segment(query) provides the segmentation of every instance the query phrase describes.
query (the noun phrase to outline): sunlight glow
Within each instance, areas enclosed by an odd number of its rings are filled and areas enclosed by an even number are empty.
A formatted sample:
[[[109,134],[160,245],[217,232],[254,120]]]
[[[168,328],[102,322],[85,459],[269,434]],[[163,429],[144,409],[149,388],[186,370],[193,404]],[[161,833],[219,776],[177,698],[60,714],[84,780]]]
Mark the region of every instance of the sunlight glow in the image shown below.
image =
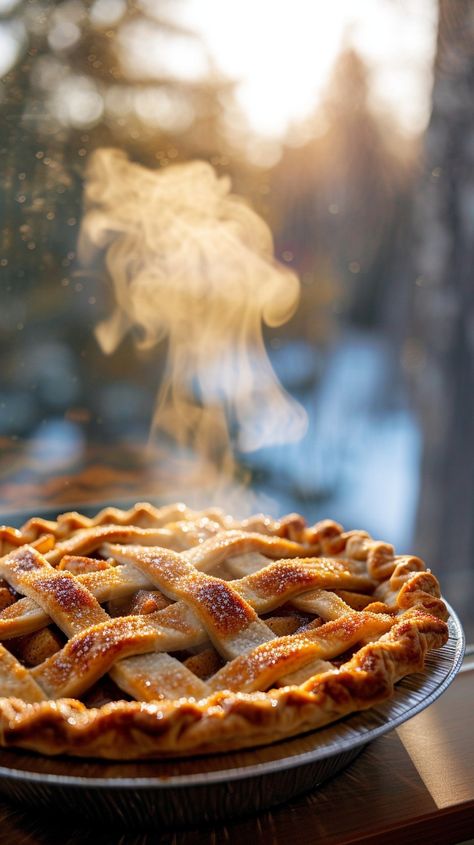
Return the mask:
[[[394,115],[402,128],[410,132],[420,131],[427,122],[432,62],[435,44],[436,13],[434,0],[418,0],[417,4],[384,0],[333,0],[331,4],[317,0],[237,0],[217,4],[214,0],[187,0],[173,5],[173,17],[201,34],[208,47],[211,59],[220,72],[237,82],[236,94],[237,100],[252,129],[261,135],[282,137],[291,125],[302,121],[312,113],[320,102],[339,51],[346,44],[353,44],[367,61],[373,77],[372,97],[375,106]]]
[[[298,144],[317,132],[316,123],[325,117],[321,107],[338,56],[345,47],[356,48],[369,70],[369,98],[371,106],[410,136],[423,131],[428,121],[436,34],[436,0],[357,0],[331,0],[228,0],[224,3],[206,0],[137,0],[148,16],[122,20],[126,0],[95,0],[91,8],[91,22],[98,28],[117,22],[117,52],[125,76],[144,85],[179,83],[186,85],[214,77],[217,84],[224,79],[232,85],[222,92],[222,125],[234,142],[245,148],[253,162],[267,166],[278,159],[281,141]],[[84,6],[73,1],[56,7],[48,37],[53,52],[63,56],[80,41]],[[159,116],[164,113],[166,126],[188,126],[193,119],[188,107],[181,108],[177,121],[173,121],[167,95],[151,100],[148,90],[134,108],[140,119],[153,125],[163,125]],[[72,92],[74,105],[64,104],[59,110],[68,114],[66,122],[88,127],[103,114],[98,91],[85,91],[85,82],[77,93]],[[25,31],[19,20],[0,24],[0,73],[6,73],[14,65],[25,41]],[[0,0],[0,10],[16,8],[15,0]],[[42,26],[38,15],[27,23],[29,31]]]
[[[8,23],[0,25],[0,76],[6,74],[13,66],[17,59],[25,39],[25,35],[23,26],[16,22],[12,24]]]
[[[157,26],[151,26],[148,20],[136,20],[122,26],[119,33],[119,46],[122,64],[127,74],[132,78],[172,78],[180,80],[191,80],[204,77],[207,73],[208,66],[204,52],[198,40],[184,35],[175,35],[171,38]]]

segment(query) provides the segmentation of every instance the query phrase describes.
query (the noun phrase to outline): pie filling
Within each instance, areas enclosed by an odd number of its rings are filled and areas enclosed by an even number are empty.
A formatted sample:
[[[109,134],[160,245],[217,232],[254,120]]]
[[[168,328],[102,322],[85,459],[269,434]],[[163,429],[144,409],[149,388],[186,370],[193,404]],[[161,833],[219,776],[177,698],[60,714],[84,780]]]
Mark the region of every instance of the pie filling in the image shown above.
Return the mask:
[[[33,517],[20,530],[0,527],[0,745],[20,746],[46,753],[127,759],[207,753],[266,743],[318,727],[392,696],[394,685],[402,676],[423,669],[426,651],[447,642],[447,612],[435,577],[416,556],[396,556],[393,547],[360,531],[346,531],[330,520],[310,526],[296,513],[277,521],[260,514],[240,522],[217,509],[195,512],[181,504],[157,508],[142,502],[127,511],[107,507],[91,519],[76,512],[63,514],[53,521]]]

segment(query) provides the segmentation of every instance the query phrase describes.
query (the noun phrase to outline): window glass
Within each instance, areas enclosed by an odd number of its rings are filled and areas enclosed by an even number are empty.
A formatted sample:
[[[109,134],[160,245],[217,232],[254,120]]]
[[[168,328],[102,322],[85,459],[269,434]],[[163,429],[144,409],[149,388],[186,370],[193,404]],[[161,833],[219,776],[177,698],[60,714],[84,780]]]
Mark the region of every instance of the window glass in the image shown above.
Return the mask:
[[[394,543],[400,553],[417,552],[437,571],[472,640],[474,633],[473,524],[474,498],[472,256],[474,223],[473,148],[473,24],[470,3],[336,0],[332,3],[170,0],[0,0],[1,123],[0,502],[2,522],[19,521],[27,513],[145,499],[219,504],[234,510],[301,511],[310,521],[330,517]]]

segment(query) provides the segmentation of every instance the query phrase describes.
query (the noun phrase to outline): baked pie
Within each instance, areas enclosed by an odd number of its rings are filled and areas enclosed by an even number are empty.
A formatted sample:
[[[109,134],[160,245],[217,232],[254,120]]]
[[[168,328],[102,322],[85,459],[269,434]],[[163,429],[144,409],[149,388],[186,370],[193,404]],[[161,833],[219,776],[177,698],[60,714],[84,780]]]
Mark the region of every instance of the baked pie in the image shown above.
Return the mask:
[[[72,511],[54,521],[33,517],[20,530],[3,527],[0,536],[0,745],[22,747],[45,753],[124,759],[193,755],[265,744],[316,728],[390,697],[399,678],[423,669],[425,653],[447,641],[447,611],[435,577],[416,556],[395,556],[393,546],[373,539],[364,531],[346,531],[330,520],[308,526],[300,515],[290,515],[278,521],[260,515],[238,522],[215,508],[197,513],[180,504],[158,508],[143,502],[127,510],[105,508],[92,519]]]

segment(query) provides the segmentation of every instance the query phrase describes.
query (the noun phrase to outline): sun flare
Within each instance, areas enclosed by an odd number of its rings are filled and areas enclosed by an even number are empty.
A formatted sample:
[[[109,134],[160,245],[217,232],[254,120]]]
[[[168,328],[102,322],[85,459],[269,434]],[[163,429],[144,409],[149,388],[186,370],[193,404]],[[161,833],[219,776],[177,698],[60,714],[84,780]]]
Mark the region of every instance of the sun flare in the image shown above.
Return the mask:
[[[291,126],[306,119],[317,107],[321,100],[337,56],[346,42],[359,50],[373,72],[372,94],[375,105],[393,111],[402,127],[411,132],[423,127],[428,115],[430,68],[435,46],[436,14],[434,0],[421,0],[416,4],[386,2],[386,0],[336,0],[330,4],[313,0],[269,0],[216,3],[211,0],[190,0],[174,7],[174,15],[202,36],[214,65],[237,84],[236,93],[237,102],[253,130],[263,136],[282,137]]]

